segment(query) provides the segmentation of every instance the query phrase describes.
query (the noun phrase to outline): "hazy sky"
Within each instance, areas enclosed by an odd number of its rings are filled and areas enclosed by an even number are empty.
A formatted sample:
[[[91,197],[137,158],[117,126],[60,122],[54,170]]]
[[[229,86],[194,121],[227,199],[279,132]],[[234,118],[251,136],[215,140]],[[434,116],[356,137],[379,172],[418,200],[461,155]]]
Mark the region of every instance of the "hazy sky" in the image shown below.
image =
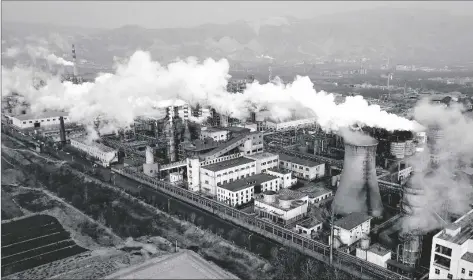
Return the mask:
[[[313,1],[236,1],[232,2],[226,1],[173,1],[163,1],[159,2],[147,1],[143,2],[137,1],[31,1],[2,1],[2,19],[7,21],[51,23],[86,27],[113,28],[131,24],[135,24],[150,28],[183,27],[192,26],[207,23],[226,23],[238,20],[252,20],[276,16],[291,16],[303,18],[315,17],[319,15],[368,9],[383,6],[387,8],[393,7],[441,9],[453,13],[473,15],[473,1],[456,2],[450,1],[388,2],[363,1],[357,2],[353,1],[345,2],[341,1],[329,2]]]

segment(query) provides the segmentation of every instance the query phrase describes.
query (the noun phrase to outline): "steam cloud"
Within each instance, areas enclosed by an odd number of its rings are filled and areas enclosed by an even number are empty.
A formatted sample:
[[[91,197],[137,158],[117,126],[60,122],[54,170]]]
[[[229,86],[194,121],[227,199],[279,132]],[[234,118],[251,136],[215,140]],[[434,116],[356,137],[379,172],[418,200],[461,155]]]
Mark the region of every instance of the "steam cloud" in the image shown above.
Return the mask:
[[[344,103],[336,105],[334,95],[322,91],[316,92],[309,78],[297,76],[293,83],[284,85],[278,78],[273,83],[261,84],[256,81],[248,85],[246,90],[241,94],[230,94],[225,90],[229,77],[229,62],[224,59],[218,61],[208,59],[200,63],[194,58],[175,62],[165,66],[151,60],[150,53],[137,51],[126,61],[116,61],[116,70],[114,74],[107,73],[99,75],[94,82],[89,82],[78,85],[67,82],[61,82],[59,78],[30,68],[15,67],[11,69],[2,68],[2,96],[19,92],[31,105],[31,111],[36,112],[47,109],[54,110],[67,110],[72,121],[80,122],[90,128],[97,117],[105,121],[101,123],[100,132],[108,132],[128,127],[137,116],[164,116],[156,107],[170,106],[169,100],[184,100],[192,105],[209,105],[221,113],[242,119],[246,118],[251,110],[269,110],[272,118],[278,120],[286,120],[292,117],[316,117],[321,127],[327,131],[335,131],[354,125],[364,125],[392,130],[409,130],[414,131],[420,128],[418,123],[381,110],[379,105],[370,105],[361,96],[347,97]],[[470,164],[473,158],[473,122],[462,115],[459,108],[454,106],[448,109],[432,106],[424,102],[415,108],[415,119],[424,125],[438,124],[445,131],[445,137],[441,142],[442,149],[439,172],[430,173],[426,171],[416,173],[411,181],[426,190],[429,207],[441,214],[440,208],[447,204],[450,213],[462,213],[468,206],[468,196],[471,192],[471,187],[465,179],[451,176],[459,163]],[[419,214],[403,220],[403,228],[407,230],[415,226],[427,229],[439,227],[438,220],[433,220],[430,216]],[[41,57],[58,64],[68,65],[70,63],[50,54],[43,48],[29,49],[31,57]],[[418,168],[426,164],[417,155],[411,163]],[[39,78],[45,81],[46,85],[42,87],[35,87],[34,78]],[[92,139],[98,137],[95,133],[89,133]],[[10,55],[19,53],[12,50]]]
[[[317,117],[320,125],[326,130],[337,130],[342,127],[358,124],[384,128],[390,130],[402,129],[411,130],[416,129],[416,123],[392,114],[382,111],[378,105],[369,105],[361,96],[347,97],[343,104],[336,105],[334,95],[323,92],[316,92],[309,78],[297,76],[293,83],[285,85],[278,79],[273,83],[261,84],[256,81],[248,86],[243,94],[230,94],[225,90],[229,77],[229,62],[224,59],[217,61],[208,59],[201,63],[194,58],[172,63],[165,67],[151,60],[149,53],[137,50],[126,62],[117,62],[115,74],[100,74],[94,82],[77,85],[67,82],[61,83],[58,77],[51,77],[46,82],[46,86],[37,90],[28,85],[31,79],[20,79],[14,76],[18,71],[22,74],[34,71],[17,68],[9,71],[3,78],[12,78],[18,82],[7,82],[9,86],[6,91],[2,86],[2,94],[16,91],[26,96],[34,111],[46,109],[64,109],[69,111],[72,120],[88,124],[100,115],[117,129],[126,127],[133,123],[133,119],[140,115],[152,115],[157,113],[154,107],[160,106],[160,102],[171,99],[182,99],[193,105],[198,104],[209,105],[224,114],[241,119],[247,118],[250,110],[268,109],[273,119],[286,120],[294,116],[301,117]],[[45,50],[37,47],[35,51],[29,50],[34,56],[45,57]],[[48,55],[49,60],[65,64],[69,63]]]
[[[20,54],[24,53],[28,54],[34,63],[36,63],[37,59],[42,59],[47,61],[51,65],[73,66],[74,62],[68,61],[61,57],[59,57],[51,52],[47,47],[39,45],[38,46],[26,45],[27,46],[23,49],[19,47],[10,47],[5,51],[5,55],[10,58],[17,58]]]
[[[462,113],[463,109],[460,105],[455,104],[447,108],[437,105],[433,105],[424,100],[414,109],[414,116],[419,122],[428,127],[433,126],[439,128],[444,136],[437,143],[439,151],[425,149],[425,153],[418,153],[412,158],[411,163],[416,171],[410,180],[414,187],[423,190],[424,196],[417,199],[421,199],[424,209],[420,211],[415,211],[413,215],[408,216],[401,221],[402,230],[408,232],[414,230],[429,231],[444,226],[443,219],[448,221],[447,217],[461,215],[467,212],[471,207],[473,195],[473,188],[472,183],[467,176],[462,175],[459,170],[464,167],[470,167],[473,163],[473,120]],[[438,159],[437,169],[432,170],[427,167],[431,155],[436,155]]]

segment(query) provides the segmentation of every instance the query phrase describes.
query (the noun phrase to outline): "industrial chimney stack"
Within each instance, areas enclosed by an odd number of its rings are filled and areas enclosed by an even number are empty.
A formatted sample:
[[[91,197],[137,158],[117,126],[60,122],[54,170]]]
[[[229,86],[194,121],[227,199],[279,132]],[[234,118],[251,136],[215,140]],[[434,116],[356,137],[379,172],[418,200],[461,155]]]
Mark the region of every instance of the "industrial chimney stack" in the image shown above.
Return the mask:
[[[77,67],[76,56],[75,46],[73,43],[72,47],[72,51],[73,65],[74,63],[73,68],[73,72],[74,78],[77,78],[78,76],[78,71]]]
[[[337,190],[334,200],[334,209],[336,214],[348,215],[353,212],[362,212],[375,217],[380,217],[382,214],[382,203],[377,178],[375,166],[376,149],[378,143],[375,139],[371,139],[362,143],[353,144],[345,141],[345,152],[343,170],[341,175],[340,184]]]
[[[65,145],[66,143],[66,134],[64,120],[63,116],[61,116],[59,117],[60,125],[60,141],[62,145]]]

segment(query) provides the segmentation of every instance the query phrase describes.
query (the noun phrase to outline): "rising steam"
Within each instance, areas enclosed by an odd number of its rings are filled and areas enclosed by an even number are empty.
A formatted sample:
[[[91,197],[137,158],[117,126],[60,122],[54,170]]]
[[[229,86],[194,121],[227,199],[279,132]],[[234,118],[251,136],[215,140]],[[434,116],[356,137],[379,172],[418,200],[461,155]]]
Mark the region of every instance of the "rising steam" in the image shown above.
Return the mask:
[[[72,120],[89,125],[98,115],[106,119],[116,128],[124,128],[132,124],[135,117],[145,114],[152,115],[156,106],[162,101],[177,98],[185,100],[193,106],[198,103],[211,106],[220,112],[241,119],[248,117],[250,108],[258,110],[264,108],[270,110],[273,119],[286,120],[292,116],[305,117],[317,117],[320,125],[326,130],[337,130],[341,127],[357,124],[384,128],[388,130],[415,130],[415,123],[399,116],[382,111],[378,105],[370,105],[360,96],[348,97],[343,104],[336,105],[334,95],[323,92],[316,92],[310,78],[297,76],[293,83],[285,85],[279,80],[274,83],[260,84],[256,81],[248,86],[243,94],[230,94],[225,90],[229,77],[229,62],[224,59],[217,61],[208,59],[201,63],[193,58],[172,63],[167,66],[162,66],[157,62],[152,61],[149,52],[137,51],[125,62],[117,62],[115,74],[103,74],[97,77],[94,82],[77,85],[67,82],[61,83],[58,77],[50,77],[46,82],[46,86],[37,90],[30,86],[32,79],[25,77],[25,73],[34,71],[14,68],[1,78],[17,80],[14,82],[7,81],[8,88],[1,87],[3,95],[16,91],[26,96],[32,106],[33,112],[45,109],[63,109],[69,111]],[[38,51],[34,55],[44,54],[46,52]],[[19,77],[14,76],[20,71]]]
[[[415,188],[423,190],[424,196],[418,198],[423,200],[424,209],[415,212],[401,221],[402,230],[407,232],[415,230],[428,231],[442,227],[448,221],[448,217],[462,215],[471,209],[473,194],[473,186],[468,177],[461,174],[460,169],[473,165],[473,120],[462,113],[463,109],[460,105],[455,104],[447,108],[437,105],[430,104],[426,101],[422,101],[416,107],[414,113],[416,120],[428,127],[433,126],[439,128],[444,136],[438,143],[439,152],[428,149],[423,153],[418,153],[411,159],[411,163],[416,171],[410,180]],[[431,155],[436,155],[438,162],[436,170],[429,168],[428,163]]]

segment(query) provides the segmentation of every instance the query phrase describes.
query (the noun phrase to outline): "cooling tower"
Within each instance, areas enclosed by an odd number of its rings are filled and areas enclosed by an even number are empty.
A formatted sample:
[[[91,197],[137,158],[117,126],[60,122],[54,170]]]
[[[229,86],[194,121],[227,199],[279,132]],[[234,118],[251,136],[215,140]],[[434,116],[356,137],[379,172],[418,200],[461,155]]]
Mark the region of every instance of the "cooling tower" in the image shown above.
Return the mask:
[[[378,142],[371,138],[370,140],[355,144],[345,142],[345,152],[343,170],[341,176],[340,184],[336,192],[334,200],[335,213],[345,215],[355,212],[362,212],[377,218],[382,215],[382,203],[376,175],[375,162],[376,150]]]
[[[66,134],[64,120],[63,116],[61,116],[59,117],[60,125],[60,141],[62,145],[66,144]]]

